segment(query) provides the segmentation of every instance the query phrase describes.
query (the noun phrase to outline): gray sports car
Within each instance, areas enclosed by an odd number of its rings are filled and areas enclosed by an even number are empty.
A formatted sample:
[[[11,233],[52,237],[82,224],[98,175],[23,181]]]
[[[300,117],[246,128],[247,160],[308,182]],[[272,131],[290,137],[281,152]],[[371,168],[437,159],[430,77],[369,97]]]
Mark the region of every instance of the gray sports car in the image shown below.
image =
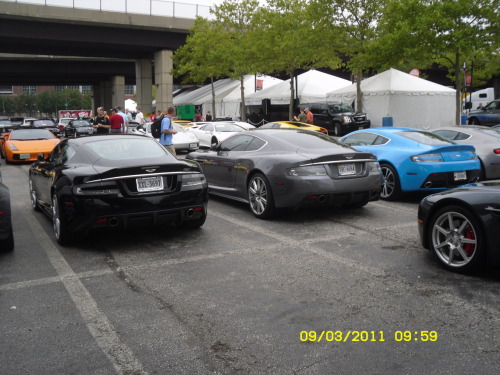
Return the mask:
[[[297,129],[261,129],[234,135],[209,150],[196,151],[187,155],[186,159],[195,160],[201,165],[209,185],[209,193],[249,203],[251,210],[256,217],[263,219],[273,217],[278,208],[290,208],[295,209],[306,206],[321,206],[332,205],[360,207],[379,198],[383,182],[378,161],[372,153],[359,152],[321,133]]]
[[[481,162],[481,172],[480,179],[496,179],[500,178],[500,129],[483,126],[465,125],[467,126],[460,126],[444,127],[434,131],[434,133],[460,144],[468,144],[473,145]]]

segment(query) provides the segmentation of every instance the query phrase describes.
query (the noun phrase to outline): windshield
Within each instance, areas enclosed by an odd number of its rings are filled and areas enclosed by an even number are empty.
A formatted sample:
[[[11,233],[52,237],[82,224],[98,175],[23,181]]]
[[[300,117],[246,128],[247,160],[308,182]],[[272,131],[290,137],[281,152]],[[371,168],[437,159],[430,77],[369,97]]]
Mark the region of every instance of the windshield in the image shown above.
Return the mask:
[[[329,105],[330,112],[331,111],[332,111],[336,113],[343,112],[351,112],[353,111],[352,107],[346,104],[332,104],[334,105]]]
[[[76,128],[81,127],[87,127],[91,126],[89,122],[85,120],[75,120],[71,122],[71,125]]]
[[[454,142],[448,140],[438,135],[429,132],[421,131],[405,131],[401,132],[395,133],[403,137],[414,141],[418,143],[429,145],[447,145],[454,144]]]
[[[54,134],[47,130],[41,129],[26,129],[22,130],[13,130],[10,135],[9,140],[37,140],[52,139],[56,138]]]
[[[51,121],[49,120],[36,120],[32,123],[34,127],[43,127],[50,126],[52,127],[56,125]]]
[[[121,138],[113,138],[111,137],[108,139],[85,143],[85,147],[87,147],[100,157],[105,159],[114,160],[135,160],[157,158],[165,157],[165,149],[157,142],[150,138],[144,137],[136,137],[128,139]]]
[[[233,124],[225,123],[227,124],[216,124],[215,126],[215,130],[218,132],[238,132],[245,131],[245,129],[237,125]]]
[[[65,124],[63,125],[67,125],[71,120],[74,120],[71,118],[64,118],[60,120],[60,123]]]

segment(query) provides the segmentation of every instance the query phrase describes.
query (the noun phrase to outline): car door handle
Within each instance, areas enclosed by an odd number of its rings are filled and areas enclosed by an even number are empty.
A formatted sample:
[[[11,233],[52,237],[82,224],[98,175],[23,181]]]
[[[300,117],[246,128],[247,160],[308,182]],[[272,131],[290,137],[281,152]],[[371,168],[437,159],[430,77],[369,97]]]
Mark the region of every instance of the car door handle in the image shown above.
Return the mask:
[[[500,213],[500,208],[496,208],[489,206],[485,208],[485,210],[497,213]]]

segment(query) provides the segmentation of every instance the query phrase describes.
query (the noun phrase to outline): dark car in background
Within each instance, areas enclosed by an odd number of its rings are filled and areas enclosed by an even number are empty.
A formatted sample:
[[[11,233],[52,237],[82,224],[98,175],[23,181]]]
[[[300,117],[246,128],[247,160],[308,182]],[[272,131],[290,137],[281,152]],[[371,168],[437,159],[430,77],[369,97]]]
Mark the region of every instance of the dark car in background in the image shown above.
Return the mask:
[[[9,132],[13,129],[19,127],[15,125],[14,125],[10,119],[0,119],[0,134],[3,133]]]
[[[300,105],[300,109],[309,108],[313,114],[313,124],[326,128],[331,135],[340,136],[344,135],[353,131],[370,128],[371,123],[368,119],[366,113],[356,113],[351,106],[340,103],[305,103]]]
[[[208,150],[201,150],[189,153],[186,158],[197,161],[203,169],[212,194],[248,203],[254,215],[259,218],[265,219],[273,217],[279,208],[297,209],[301,207],[334,206],[362,207],[370,201],[378,200],[382,189],[382,175],[376,156],[366,152],[359,152],[322,133],[297,129],[260,129],[255,131],[237,133]]]
[[[30,128],[39,129],[46,129],[53,133],[55,135],[59,137],[60,135],[60,131],[56,124],[51,120],[49,119],[36,119],[34,120],[30,120],[29,122],[29,126]]]
[[[433,251],[442,266],[449,270],[460,272],[468,272],[480,269],[484,264],[500,264],[500,179],[466,185],[444,192],[428,196],[420,202],[418,213],[419,235],[423,246]]]
[[[500,99],[491,102],[486,105],[480,109],[475,110],[470,112],[467,117],[467,123],[470,125],[480,125],[491,126],[500,124]]]
[[[56,146],[47,159],[41,157],[29,167],[29,189],[33,210],[42,210],[52,219],[55,236],[59,244],[66,245],[95,229],[128,229],[140,226],[158,226],[173,223],[180,227],[197,228],[204,224],[207,213],[208,189],[205,178],[199,165],[191,161],[179,160],[172,155],[161,145],[152,138],[134,135],[97,136],[66,139]],[[161,230],[169,230],[165,227]]]
[[[68,122],[64,129],[63,133],[65,138],[71,137],[75,137],[86,136],[94,134],[94,129],[90,121],[86,119],[73,119]]]
[[[0,252],[12,251],[14,248],[14,240],[13,229],[11,219],[11,214],[10,195],[9,190],[7,186],[3,184],[0,170]]]

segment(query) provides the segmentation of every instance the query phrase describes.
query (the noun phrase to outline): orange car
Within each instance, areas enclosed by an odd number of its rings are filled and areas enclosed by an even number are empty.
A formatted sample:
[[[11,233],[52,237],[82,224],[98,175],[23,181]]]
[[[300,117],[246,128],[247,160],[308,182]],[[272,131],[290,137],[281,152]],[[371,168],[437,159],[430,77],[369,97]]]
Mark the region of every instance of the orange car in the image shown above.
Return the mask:
[[[16,129],[8,133],[3,133],[0,148],[1,157],[6,159],[7,163],[15,162],[36,161],[39,153],[43,153],[45,158],[60,141],[53,133],[45,129]]]

